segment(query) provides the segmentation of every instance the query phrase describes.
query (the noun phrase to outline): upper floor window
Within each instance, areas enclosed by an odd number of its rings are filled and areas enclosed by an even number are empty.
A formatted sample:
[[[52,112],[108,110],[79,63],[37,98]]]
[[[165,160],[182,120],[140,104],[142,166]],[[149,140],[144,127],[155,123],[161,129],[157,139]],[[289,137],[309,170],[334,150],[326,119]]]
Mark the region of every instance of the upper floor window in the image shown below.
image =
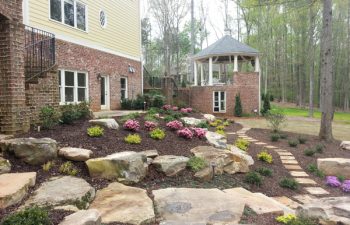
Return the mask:
[[[74,0],[50,0],[50,18],[57,21],[73,27],[77,28],[81,30],[86,31],[86,5],[83,4],[78,1]]]

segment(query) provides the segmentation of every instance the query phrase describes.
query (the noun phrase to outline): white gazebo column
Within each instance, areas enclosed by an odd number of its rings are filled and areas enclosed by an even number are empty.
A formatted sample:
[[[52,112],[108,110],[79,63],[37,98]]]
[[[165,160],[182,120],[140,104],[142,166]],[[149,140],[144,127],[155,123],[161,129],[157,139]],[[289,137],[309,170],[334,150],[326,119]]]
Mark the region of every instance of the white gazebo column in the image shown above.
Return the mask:
[[[201,63],[200,66],[200,70],[201,82],[201,86],[205,85],[204,84],[204,74],[203,63]]]
[[[198,80],[197,67],[197,63],[198,62],[194,61],[194,82],[193,86],[197,86],[198,84]]]
[[[238,55],[234,55],[234,67],[233,72],[238,72]]]
[[[256,56],[255,61],[255,72],[259,72],[260,70],[259,56]]]
[[[209,59],[209,76],[208,85],[212,86],[213,84],[213,60],[211,56]]]

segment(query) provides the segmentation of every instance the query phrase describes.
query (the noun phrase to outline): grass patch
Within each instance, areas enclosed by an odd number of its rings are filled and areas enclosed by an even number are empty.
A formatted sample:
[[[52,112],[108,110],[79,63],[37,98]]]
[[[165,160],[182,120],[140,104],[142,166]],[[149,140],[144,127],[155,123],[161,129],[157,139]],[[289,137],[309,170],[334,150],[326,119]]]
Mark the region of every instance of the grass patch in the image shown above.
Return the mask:
[[[192,171],[197,172],[205,168],[207,164],[206,163],[204,159],[203,158],[194,156],[195,157],[191,157],[187,163],[187,167],[191,169]]]

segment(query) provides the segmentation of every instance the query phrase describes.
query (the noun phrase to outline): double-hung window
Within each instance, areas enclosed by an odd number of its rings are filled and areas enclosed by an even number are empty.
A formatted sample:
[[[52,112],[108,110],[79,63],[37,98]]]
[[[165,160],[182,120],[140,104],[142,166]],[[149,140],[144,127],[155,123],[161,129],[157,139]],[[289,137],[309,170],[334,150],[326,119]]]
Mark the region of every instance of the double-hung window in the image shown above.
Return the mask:
[[[81,30],[86,31],[87,25],[87,17],[86,19],[87,11],[87,6],[84,4],[76,0],[50,0],[50,18],[53,20],[60,22],[69,26],[77,28]]]
[[[121,97],[122,101],[123,99],[127,99],[128,97],[128,93],[127,82],[127,78],[122,78],[120,79],[121,91]]]
[[[60,98],[60,102],[61,104],[70,103],[78,103],[84,101],[88,101],[88,84],[87,73],[74,71],[60,70],[59,73],[59,78]]]
[[[222,113],[226,112],[226,92],[222,91],[214,91],[213,94],[213,112]]]

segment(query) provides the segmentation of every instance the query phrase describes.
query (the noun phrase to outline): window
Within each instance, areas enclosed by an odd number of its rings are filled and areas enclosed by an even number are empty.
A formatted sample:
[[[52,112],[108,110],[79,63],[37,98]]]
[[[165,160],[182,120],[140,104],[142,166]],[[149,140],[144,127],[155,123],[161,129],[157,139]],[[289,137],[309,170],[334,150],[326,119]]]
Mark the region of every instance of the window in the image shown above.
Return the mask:
[[[100,12],[100,24],[102,28],[106,28],[107,24],[107,17],[106,13],[102,10]]]
[[[70,71],[60,70],[59,73],[59,80],[60,98],[60,102],[63,103],[78,103],[84,101],[88,101],[88,89],[87,74],[83,72]]]
[[[86,31],[86,6],[83,4],[75,0],[50,0],[50,18],[57,21],[67,25],[73,27],[77,28],[81,30]]]
[[[214,92],[213,93],[213,111],[216,112],[226,112],[226,92],[222,91],[216,91]]]
[[[122,101],[123,99],[127,99],[128,98],[127,87],[127,78],[122,78],[120,79],[121,87],[121,97]]]

